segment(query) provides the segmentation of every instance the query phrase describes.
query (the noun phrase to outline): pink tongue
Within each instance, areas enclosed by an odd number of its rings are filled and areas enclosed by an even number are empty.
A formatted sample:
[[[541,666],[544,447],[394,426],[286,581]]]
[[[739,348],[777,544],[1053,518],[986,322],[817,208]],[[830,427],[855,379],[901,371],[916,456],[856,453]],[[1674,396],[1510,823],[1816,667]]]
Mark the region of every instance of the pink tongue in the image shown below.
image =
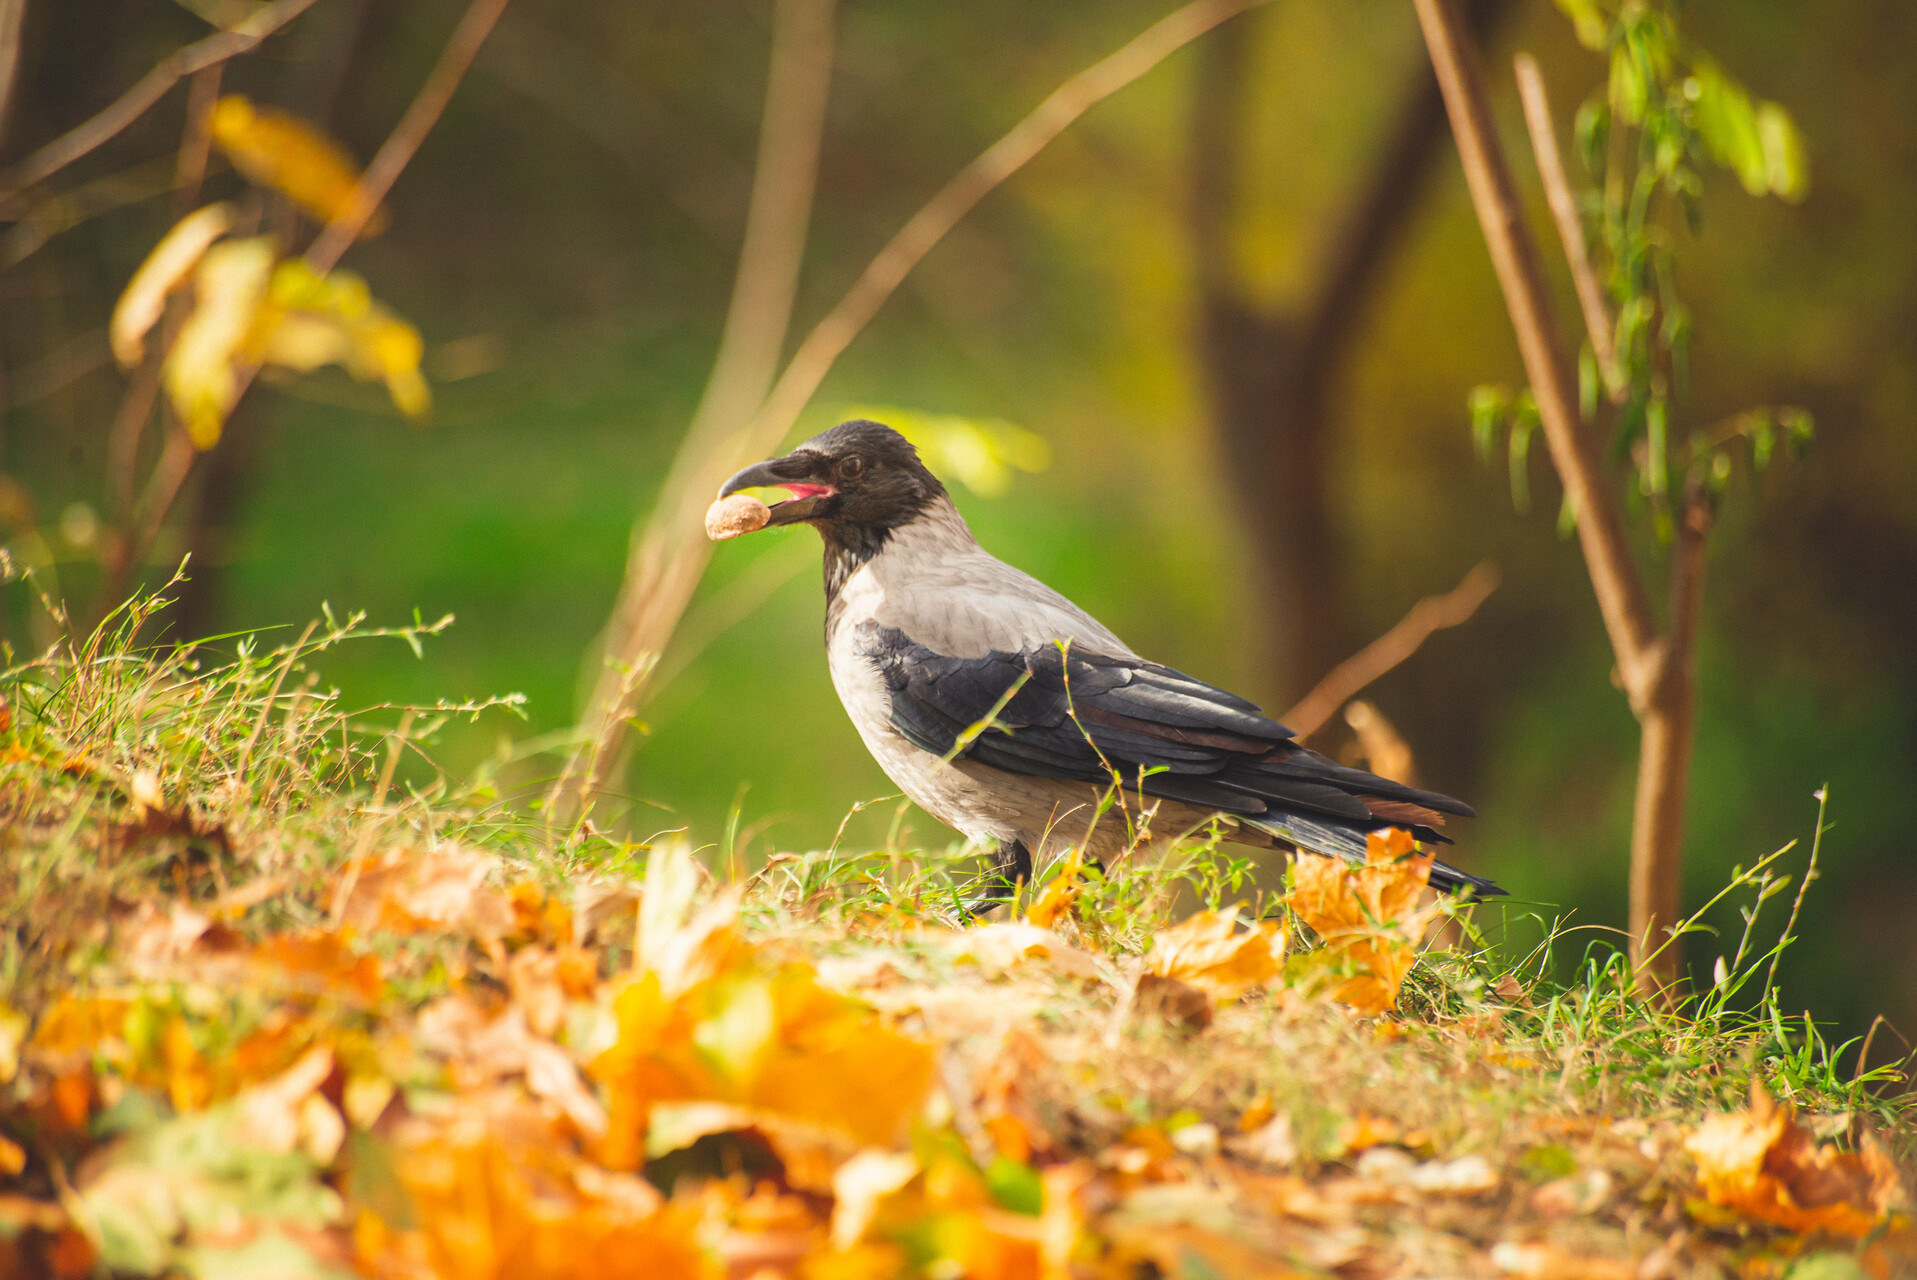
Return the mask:
[[[780,485],[792,494],[794,499],[803,499],[822,495],[832,492],[830,486],[817,484],[797,483],[787,483]]]

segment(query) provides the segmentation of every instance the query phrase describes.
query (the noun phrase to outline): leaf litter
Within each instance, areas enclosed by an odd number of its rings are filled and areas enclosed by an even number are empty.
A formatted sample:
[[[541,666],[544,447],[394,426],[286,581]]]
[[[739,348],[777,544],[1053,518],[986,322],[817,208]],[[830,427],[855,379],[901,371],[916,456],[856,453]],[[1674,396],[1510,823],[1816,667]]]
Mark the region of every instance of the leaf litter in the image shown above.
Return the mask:
[[[1281,911],[1214,901],[1174,922],[1163,902],[1115,927],[1112,914],[1154,869],[1104,870],[1069,857],[1021,917],[961,927],[934,881],[821,871],[826,855],[786,855],[746,884],[715,884],[682,839],[590,864],[505,839],[450,801],[412,825],[376,821],[357,800],[327,859],[284,792],[241,792],[237,774],[210,786],[154,751],[68,737],[45,707],[5,729],[10,859],[93,824],[95,864],[58,864],[63,894],[96,893],[97,909],[5,915],[11,987],[0,1007],[0,1277],[154,1276],[504,1280],[635,1275],[714,1278],[1393,1276],[1659,1277],[1910,1274],[1917,1261],[1898,1112],[1796,1083],[1747,1036],[1682,1078],[1630,1084],[1606,1044],[1646,1036],[1671,1055],[1704,1021],[1635,1006],[1629,1026],[1569,1028],[1573,1003],[1628,999],[1628,974],[1561,991],[1428,940],[1450,908],[1426,889],[1431,859],[1400,832],[1374,841],[1365,866],[1300,856]],[[110,863],[144,847],[143,880],[93,890]],[[303,801],[315,813],[335,801],[313,773]]]

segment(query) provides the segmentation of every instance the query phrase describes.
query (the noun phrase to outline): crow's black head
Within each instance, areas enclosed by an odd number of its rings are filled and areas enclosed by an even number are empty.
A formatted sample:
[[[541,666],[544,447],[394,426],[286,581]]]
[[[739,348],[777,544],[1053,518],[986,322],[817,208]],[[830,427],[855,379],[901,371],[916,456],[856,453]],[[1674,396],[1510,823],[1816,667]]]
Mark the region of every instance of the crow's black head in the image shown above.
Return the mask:
[[[802,443],[791,454],[746,468],[729,479],[719,492],[722,498],[748,488],[781,486],[792,493],[792,499],[771,505],[769,525],[812,522],[829,543],[855,548],[880,545],[890,531],[910,522],[946,492],[939,480],[924,466],[913,446],[895,430],[873,421],[855,420],[840,424]]]

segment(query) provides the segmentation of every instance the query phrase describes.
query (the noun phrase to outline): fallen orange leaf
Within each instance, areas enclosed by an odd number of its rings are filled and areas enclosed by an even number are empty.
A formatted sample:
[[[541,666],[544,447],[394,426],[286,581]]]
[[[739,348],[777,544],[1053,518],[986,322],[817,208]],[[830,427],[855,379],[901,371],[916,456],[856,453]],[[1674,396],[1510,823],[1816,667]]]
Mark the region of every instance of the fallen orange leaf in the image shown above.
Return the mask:
[[[642,938],[641,953],[648,966],[626,983],[612,1003],[619,1037],[591,1063],[590,1071],[608,1090],[608,1119],[600,1157],[614,1168],[633,1168],[644,1149],[651,1107],[660,1102],[709,1100],[743,1105],[847,1133],[865,1143],[900,1142],[929,1095],[937,1063],[931,1045],[888,1029],[868,1006],[823,987],[805,964],[770,967],[737,931],[738,894],[727,892],[674,928],[659,923]]]
[[[1203,911],[1154,936],[1152,948],[1146,958],[1147,972],[1195,987],[1219,1001],[1235,999],[1254,987],[1263,985],[1279,974],[1284,947],[1278,921],[1254,922],[1248,931],[1238,932],[1237,908],[1225,911]]]
[[[1286,904],[1322,938],[1327,956],[1345,972],[1331,995],[1364,1014],[1380,1014],[1394,1006],[1400,986],[1413,965],[1425,930],[1444,910],[1440,902],[1417,905],[1428,882],[1433,859],[1430,854],[1418,852],[1410,834],[1395,827],[1368,836],[1366,865],[1355,867],[1338,858],[1301,851],[1293,861],[1294,888]]]
[[[1777,1104],[1759,1082],[1753,1080],[1749,1109],[1710,1117],[1687,1137],[1684,1145],[1697,1162],[1698,1181],[1709,1202],[1797,1232],[1820,1230],[1855,1238],[1870,1234],[1906,1201],[1895,1164],[1876,1141],[1867,1135],[1859,1152],[1845,1152],[1820,1142],[1796,1121],[1791,1107]]]
[[[350,888],[340,911],[341,921],[362,931],[381,930],[408,933],[464,929],[486,943],[513,933],[517,924],[515,908],[505,894],[486,885],[501,864],[495,855],[448,842],[425,852],[403,847],[353,861],[345,871]]]
[[[693,1207],[664,1203],[652,1186],[631,1175],[609,1173],[580,1162],[565,1139],[529,1106],[502,1095],[468,1096],[458,1117],[446,1123],[412,1121],[398,1134],[393,1168],[410,1204],[412,1222],[401,1228],[367,1212],[354,1229],[356,1259],[364,1272],[383,1280],[605,1280],[638,1274],[663,1280],[716,1280],[718,1263],[698,1242],[699,1217]]]
[[[1069,913],[1083,888],[1082,853],[1075,848],[1038,898],[1027,911],[1026,923],[1048,930]]]

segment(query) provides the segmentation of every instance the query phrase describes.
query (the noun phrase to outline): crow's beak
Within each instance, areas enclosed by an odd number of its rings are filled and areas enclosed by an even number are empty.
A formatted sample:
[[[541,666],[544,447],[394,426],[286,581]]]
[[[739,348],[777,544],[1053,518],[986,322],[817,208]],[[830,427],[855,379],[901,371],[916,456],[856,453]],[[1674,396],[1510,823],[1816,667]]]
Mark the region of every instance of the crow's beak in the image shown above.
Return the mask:
[[[830,480],[830,461],[818,453],[799,451],[781,458],[765,461],[741,470],[724,483],[717,496],[722,499],[749,488],[782,487],[793,493],[792,499],[770,505],[769,526],[805,521],[817,514],[821,505],[837,494]]]

